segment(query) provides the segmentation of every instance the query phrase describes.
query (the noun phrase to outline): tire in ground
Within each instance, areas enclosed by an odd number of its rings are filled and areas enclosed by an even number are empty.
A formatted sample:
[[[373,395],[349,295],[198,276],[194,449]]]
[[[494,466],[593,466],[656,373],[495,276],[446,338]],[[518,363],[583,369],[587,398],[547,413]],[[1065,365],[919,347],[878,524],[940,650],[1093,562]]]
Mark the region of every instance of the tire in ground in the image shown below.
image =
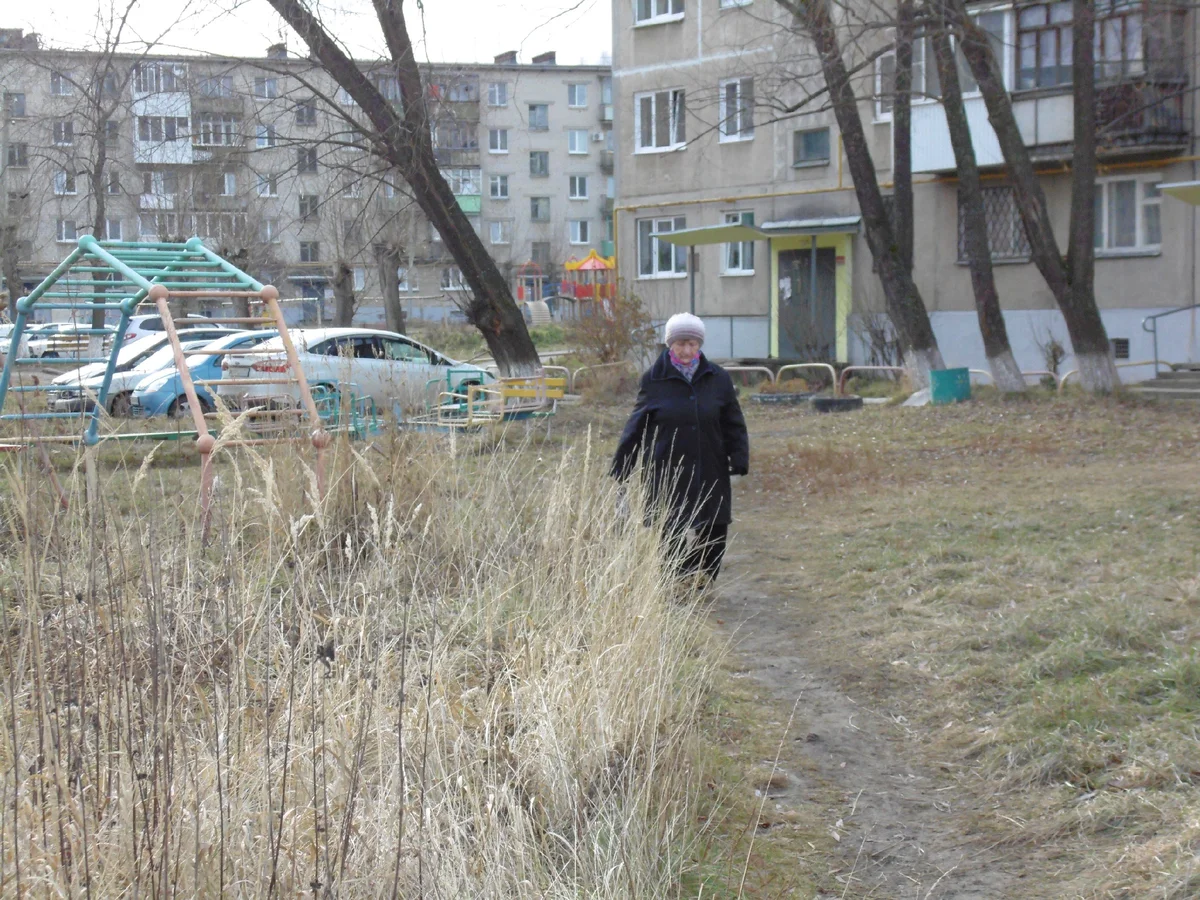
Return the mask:
[[[824,413],[829,412],[842,412],[855,410],[863,408],[863,398],[857,395],[837,396],[813,396],[810,401],[812,407],[815,411]]]

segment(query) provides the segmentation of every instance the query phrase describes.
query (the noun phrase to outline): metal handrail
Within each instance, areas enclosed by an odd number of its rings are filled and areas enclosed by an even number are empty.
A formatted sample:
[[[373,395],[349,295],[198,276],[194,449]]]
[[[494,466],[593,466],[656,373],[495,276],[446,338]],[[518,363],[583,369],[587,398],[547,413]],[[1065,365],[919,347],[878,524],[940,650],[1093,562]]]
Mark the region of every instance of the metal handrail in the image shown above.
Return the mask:
[[[842,371],[836,388],[838,396],[844,394],[846,380],[849,373],[853,371],[885,371],[901,373],[905,372],[906,368],[902,366],[857,365],[845,367]]]
[[[1145,360],[1143,361],[1133,361],[1119,362],[1115,363],[1115,368],[1140,367],[1149,366],[1154,364],[1155,360]],[[1070,377],[1079,374],[1079,369],[1072,369],[1063,374],[1059,381],[1058,390],[1061,391]],[[1168,363],[1168,365],[1174,367],[1174,364]]]
[[[776,374],[769,368],[765,366],[721,366],[727,373],[749,373],[756,372],[765,374],[769,383],[774,384],[776,380]]]
[[[814,363],[787,364],[781,367],[777,370],[775,377],[775,382],[778,386],[783,380],[782,376],[786,372],[814,368],[829,372],[830,384],[836,395],[841,394],[837,373],[833,366],[828,363],[812,362]]]
[[[1181,312],[1200,308],[1200,304],[1191,304],[1185,306],[1146,316],[1142,321],[1142,329],[1146,332],[1151,333],[1153,341],[1154,369],[1154,374],[1157,378],[1159,371],[1159,363],[1157,325],[1157,319]]]

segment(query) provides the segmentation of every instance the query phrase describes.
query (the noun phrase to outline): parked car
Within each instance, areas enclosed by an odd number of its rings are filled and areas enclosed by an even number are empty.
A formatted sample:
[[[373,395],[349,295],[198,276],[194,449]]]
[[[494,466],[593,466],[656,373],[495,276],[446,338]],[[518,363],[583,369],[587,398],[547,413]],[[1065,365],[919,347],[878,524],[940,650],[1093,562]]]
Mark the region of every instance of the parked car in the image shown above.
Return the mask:
[[[160,314],[155,313],[151,314],[140,314],[131,317],[126,329],[124,339],[125,343],[151,335],[165,332],[165,327]],[[187,323],[178,324],[177,329],[197,327],[205,325],[206,317],[196,314],[187,314],[184,319],[195,320],[195,324]]]
[[[48,355],[51,340],[60,334],[73,331],[83,326],[73,322],[52,322],[33,325],[26,328],[25,341],[26,351],[24,355],[36,358],[41,358]]]
[[[134,416],[154,416],[185,417],[191,415],[179,370],[172,365],[165,369],[144,378],[135,386],[131,399],[131,411]],[[214,354],[210,351],[253,346],[276,337],[278,333],[275,329],[249,332],[239,332],[208,343],[186,358],[188,369],[193,381],[221,379],[224,354]],[[196,385],[197,398],[206,413],[216,407],[209,386]]]
[[[379,409],[391,409],[395,403],[411,409],[436,398],[438,390],[465,390],[468,385],[489,383],[495,379],[484,369],[452,359],[401,334],[372,329],[350,328],[297,329],[290,332],[309,386],[315,392],[337,392],[345,385],[358,396],[371,398]],[[260,348],[274,352],[250,356],[228,355],[224,364],[224,379],[287,378],[291,367],[278,337]],[[282,402],[295,405],[301,399],[297,385],[281,383],[241,385],[222,383],[217,386],[219,395],[232,408]]]
[[[132,388],[149,372],[142,371],[133,380],[122,377],[144,363],[156,352],[165,351],[162,357],[167,365],[173,358],[170,351],[168,336],[164,331],[138,340],[122,347],[117,357],[116,365],[107,400],[108,411],[113,415],[129,415]],[[89,391],[95,393],[101,384],[106,367],[106,363],[89,363],[62,374],[52,381],[53,387],[47,391],[47,404],[52,411],[74,412],[91,408],[93,402],[86,396]],[[208,326],[202,329],[188,330],[189,343],[195,341],[199,346],[233,333],[232,329],[221,326]]]

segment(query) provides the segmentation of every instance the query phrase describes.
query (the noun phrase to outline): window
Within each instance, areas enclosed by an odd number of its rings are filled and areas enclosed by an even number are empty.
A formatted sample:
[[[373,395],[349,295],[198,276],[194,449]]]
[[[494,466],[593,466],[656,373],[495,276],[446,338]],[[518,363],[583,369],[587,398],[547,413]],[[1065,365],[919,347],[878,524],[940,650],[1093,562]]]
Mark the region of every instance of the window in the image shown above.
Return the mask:
[[[686,228],[684,216],[669,218],[637,220],[638,254],[638,278],[652,278],[675,277],[687,274],[687,260],[686,247],[677,247],[657,239],[656,234],[680,230]]]
[[[56,238],[57,242],[75,242],[78,238],[78,234],[75,220],[63,219],[56,219]]]
[[[104,127],[103,131],[105,144],[112,146],[119,142],[120,134],[120,123],[110,119],[104,120]]]
[[[719,8],[722,9],[733,8],[748,5],[752,0],[719,0]]]
[[[110,170],[107,185],[107,193],[111,195],[119,195],[121,192],[121,181],[119,172],[115,170]]]
[[[534,151],[530,153],[530,175],[537,177],[549,177],[549,151]]]
[[[268,174],[260,173],[257,177],[257,195],[260,197],[274,197],[278,196],[278,176],[273,174]]]
[[[222,179],[222,189],[221,194],[224,196],[235,196],[237,192],[236,175],[234,172],[224,172]]]
[[[11,143],[7,145],[6,163],[7,167],[24,168],[28,166],[28,143]]]
[[[1072,80],[1072,1],[1063,0],[1053,3],[1039,3],[1021,6],[1017,12],[1018,89],[1051,87],[1070,84]]]
[[[1095,203],[1096,224],[1095,229],[1095,247],[1099,256],[1109,252],[1118,255],[1123,252],[1138,251],[1157,251],[1161,245],[1161,195],[1158,179],[1126,179],[1097,180]]]
[[[315,241],[300,241],[299,246],[300,262],[305,263],[314,263],[320,261],[319,242]]]
[[[584,200],[588,199],[588,180],[587,176],[579,175],[573,175],[569,177],[569,198],[575,200]]]
[[[442,268],[441,275],[440,286],[442,290],[453,291],[459,291],[467,289],[460,269],[456,266]]]
[[[77,193],[76,184],[76,177],[74,173],[60,170],[54,173],[53,182],[53,190],[56,195],[74,195]]]
[[[107,218],[105,224],[105,239],[109,241],[122,241],[122,221],[118,218]]]
[[[264,243],[279,243],[281,232],[279,219],[275,218],[266,218],[261,221],[260,226],[260,241]]]
[[[685,102],[683,89],[634,95],[635,111],[635,138],[636,150],[641,152],[663,149],[673,149],[683,146],[685,142]]]
[[[529,129],[532,131],[545,131],[549,129],[549,109],[548,104],[542,104],[529,104],[528,108],[529,114]]]
[[[645,25],[678,20],[683,18],[684,12],[684,0],[635,0],[635,25]]]
[[[193,134],[193,143],[198,146],[237,146],[240,126],[240,121],[237,116],[229,114],[202,113],[197,115],[196,128]]]
[[[450,186],[454,195],[479,195],[481,191],[481,170],[477,168],[454,168],[441,170],[441,174]]]
[[[259,76],[254,78],[254,97],[261,99],[275,99],[278,95],[278,83],[276,78],[272,77]]]
[[[4,111],[9,118],[24,118],[26,115],[25,93],[9,92],[4,92]]]
[[[215,98],[228,98],[233,96],[233,80],[231,76],[212,76],[200,78],[197,83],[197,91],[201,96]]]
[[[1008,40],[1006,34],[1008,15],[1004,10],[992,10],[971,15],[974,24],[986,32],[996,59],[1001,66],[1003,78],[1006,87],[1011,87],[1010,65],[1006,64],[1006,54]],[[964,94],[973,94],[978,92],[978,86],[970,69],[961,53],[956,53],[961,89]],[[931,50],[927,55],[929,59],[931,71],[936,72]]]
[[[796,131],[793,135],[793,167],[802,167],[828,165],[830,158],[830,130],[827,126],[823,128]]]
[[[344,87],[339,87],[335,94],[335,100],[338,105],[349,107],[357,107],[357,102],[350,93],[346,91]]]
[[[725,243],[723,274],[728,275],[739,275],[754,274],[754,240]],[[742,224],[750,226],[754,224],[754,212],[744,212],[725,212],[724,217],[725,224]]]
[[[397,270],[398,286],[398,290],[402,292],[412,292],[417,289],[415,278],[410,281],[410,277],[409,270],[405,267],[399,267]]]
[[[476,126],[451,121],[440,123],[434,126],[433,139],[435,148],[446,150],[478,150],[478,143]]]
[[[511,243],[512,237],[513,224],[511,220],[494,220],[489,223],[489,235],[490,243],[494,245],[506,245]]]
[[[587,84],[583,83],[567,84],[567,90],[568,106],[572,108],[583,108],[587,106]]]
[[[187,117],[155,116],[138,116],[138,140],[142,142],[151,142],[174,141],[186,135],[189,121]]]
[[[345,181],[342,188],[342,197],[352,199],[361,199],[362,195],[362,180],[352,177]]]
[[[1098,80],[1108,80],[1140,75],[1145,71],[1143,45],[1142,3],[1129,0],[1102,0],[1095,4],[1097,17],[1094,50],[1096,76]],[[1169,53],[1155,54],[1163,62],[1169,62]]]
[[[297,149],[297,172],[302,174],[307,173],[316,173],[318,169],[316,148],[306,148],[302,147]]]
[[[568,132],[568,150],[569,154],[584,155],[588,154],[588,148],[589,132],[585,129],[570,129]]]
[[[393,74],[378,73],[372,78],[377,89],[384,99],[394,105],[401,104],[402,96],[398,77]]]
[[[492,175],[489,179],[489,194],[492,199],[508,199],[509,195],[508,182],[508,175]]]
[[[353,284],[354,290],[359,291],[365,290],[366,282],[366,271],[364,267],[358,266],[353,267]]]
[[[530,197],[531,221],[538,222],[547,222],[550,218],[550,197]]]
[[[983,187],[984,210],[990,255],[993,261],[1027,261],[1032,253],[1017,204],[1013,189],[1009,186]],[[960,203],[959,212],[959,228],[958,261],[963,264],[970,262],[965,243],[965,217]]]
[[[531,243],[531,251],[530,260],[545,270],[551,266],[550,242],[535,241]]]
[[[362,228],[361,221],[357,219],[342,219],[342,231],[344,239],[347,243],[358,244],[362,244]]]
[[[489,129],[489,151],[492,153],[508,153],[508,129]]]
[[[316,124],[316,105],[314,100],[310,99],[306,99],[298,102],[295,108],[295,120],[297,125],[304,126],[312,126]]]
[[[488,84],[488,105],[494,107],[504,107],[508,105],[508,84],[503,82],[497,82]]]
[[[142,193],[146,195],[165,196],[173,196],[179,192],[179,181],[177,172],[169,171],[142,171],[143,187]]]
[[[319,217],[320,199],[317,195],[300,195],[298,199],[299,209],[299,216],[301,220],[314,220]]]
[[[277,134],[273,126],[258,125],[256,128],[256,146],[259,148],[272,148],[276,146]]]
[[[569,220],[569,240],[572,245],[579,245],[589,243],[589,220]]]
[[[754,97],[752,77],[720,81],[720,125],[719,132],[721,141],[738,141],[752,138],[754,133],[753,116]]]
[[[52,127],[53,143],[59,146],[70,146],[74,144],[73,121],[69,119],[54,120]]]
[[[185,65],[169,63],[145,63],[135,66],[135,91],[141,93],[176,92],[182,90],[187,70]]]
[[[50,93],[55,96],[72,96],[74,93],[74,86],[69,76],[63,73],[56,71],[51,71],[50,76]]]

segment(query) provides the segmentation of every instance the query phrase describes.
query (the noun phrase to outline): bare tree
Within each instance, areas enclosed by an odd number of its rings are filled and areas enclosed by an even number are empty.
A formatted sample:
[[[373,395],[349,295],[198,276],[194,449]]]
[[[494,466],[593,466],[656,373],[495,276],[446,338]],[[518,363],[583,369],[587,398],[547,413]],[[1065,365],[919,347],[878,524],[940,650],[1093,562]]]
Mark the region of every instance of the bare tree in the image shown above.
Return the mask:
[[[377,87],[325,29],[310,9],[298,0],[269,0],[272,6],[308,45],[311,53],[361,108],[372,128],[369,138],[373,152],[403,175],[420,207],[440,234],[472,291],[463,311],[483,335],[500,370],[507,375],[529,375],[541,370],[537,353],[507,283],[467,219],[441,173],[433,149],[424,86],[403,15],[403,0],[372,0],[399,85],[400,111],[393,109]]]
[[[963,0],[950,0],[957,27],[961,30],[964,54],[986,105],[990,123],[996,135],[1012,181],[1017,204],[1031,248],[1032,257],[1062,312],[1084,387],[1097,392],[1111,392],[1119,383],[1106,331],[1094,295],[1094,180],[1096,168],[1094,37],[1095,22],[1090,2],[1075,0],[1073,25],[1074,129],[1072,159],[1072,202],[1068,257],[1064,260],[1051,226],[1045,195],[1014,115],[1012,103],[986,32],[970,19]]]
[[[986,357],[996,386],[1004,392],[1024,392],[1026,385],[1012,352],[995,282],[988,237],[982,185],[962,94],[957,62],[944,16],[944,2],[933,4],[935,19],[931,32],[943,106],[957,166],[960,225]]]
[[[853,87],[830,10],[830,0],[799,2],[795,0],[776,0],[793,15],[796,26],[812,40],[816,49],[832,107],[842,134],[843,145],[863,220],[867,239],[884,292],[888,312],[901,342],[907,365],[913,369],[917,384],[926,383],[930,370],[943,368],[944,364],[923,300],[905,264],[881,193]]]
[[[900,0],[897,8],[895,56],[895,92],[892,111],[893,171],[893,215],[892,220],[900,263],[910,277],[913,269],[914,201],[913,193],[911,116],[913,79],[913,47],[915,31],[915,12],[912,0]]]

